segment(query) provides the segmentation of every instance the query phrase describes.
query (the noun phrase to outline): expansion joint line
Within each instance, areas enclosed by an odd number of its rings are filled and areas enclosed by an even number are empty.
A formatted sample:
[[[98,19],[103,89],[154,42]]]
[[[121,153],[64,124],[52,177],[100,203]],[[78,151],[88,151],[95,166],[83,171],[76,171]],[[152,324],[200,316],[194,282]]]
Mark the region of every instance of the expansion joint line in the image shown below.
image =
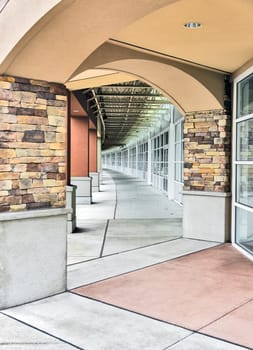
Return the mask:
[[[109,220],[110,222],[109,218],[106,223],[105,229],[104,236],[101,249],[99,257],[101,258],[103,255],[104,246],[106,241],[106,237],[109,225]]]
[[[63,343],[67,344],[76,349],[81,350],[85,350],[85,348],[81,347],[78,346],[66,340],[51,333],[33,325],[27,322],[10,315],[4,312],[0,311],[0,315],[1,314],[13,320],[31,328],[44,334],[60,341]],[[29,344],[31,344],[30,342]],[[61,345],[60,343],[59,345]]]
[[[116,217],[116,213],[118,204],[118,194],[116,181],[113,180],[115,185],[115,205],[113,218],[115,221]]]

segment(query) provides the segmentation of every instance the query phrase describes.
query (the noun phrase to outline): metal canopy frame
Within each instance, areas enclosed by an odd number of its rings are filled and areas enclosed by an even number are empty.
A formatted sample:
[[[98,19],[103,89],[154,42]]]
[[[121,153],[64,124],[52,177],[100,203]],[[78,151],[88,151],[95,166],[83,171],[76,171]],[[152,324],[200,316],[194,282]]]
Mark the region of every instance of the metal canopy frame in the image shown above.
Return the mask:
[[[147,84],[137,80],[133,81],[88,89],[82,92],[86,94],[89,107],[95,115],[101,119],[104,132],[103,148],[105,149],[114,146],[121,146],[125,144],[127,139],[136,135],[141,131],[150,127],[153,121],[158,119],[169,113],[170,101],[157,90]]]

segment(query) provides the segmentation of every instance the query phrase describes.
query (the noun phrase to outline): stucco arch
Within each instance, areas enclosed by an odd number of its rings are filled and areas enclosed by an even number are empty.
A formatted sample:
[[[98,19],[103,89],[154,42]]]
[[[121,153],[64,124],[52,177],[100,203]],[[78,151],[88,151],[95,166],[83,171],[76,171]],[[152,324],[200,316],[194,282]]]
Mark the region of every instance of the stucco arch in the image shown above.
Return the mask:
[[[148,61],[135,59],[131,59],[127,60],[116,61],[102,65],[101,68],[105,68],[117,70],[136,75],[136,76],[161,90],[172,102],[176,104],[179,109],[184,113],[193,111],[197,111],[215,109],[220,109],[222,107],[218,100],[212,95],[208,89],[190,75],[175,67],[152,61]]]
[[[183,113],[195,111],[221,109],[223,108],[224,92],[224,74],[176,61],[151,55],[108,43],[106,43],[95,52],[77,69],[75,73],[79,74],[84,71],[92,68],[114,70],[131,74],[145,81],[161,90]]]
[[[107,1],[95,0],[91,1],[85,0],[21,0],[12,0],[7,5],[0,17],[0,25],[3,29],[0,35],[1,43],[0,68],[0,74],[9,74],[29,78],[65,83],[79,65],[98,47],[112,36],[135,21],[158,9],[171,4],[179,0],[161,0],[157,1],[149,0],[127,0],[123,1],[113,0]]]

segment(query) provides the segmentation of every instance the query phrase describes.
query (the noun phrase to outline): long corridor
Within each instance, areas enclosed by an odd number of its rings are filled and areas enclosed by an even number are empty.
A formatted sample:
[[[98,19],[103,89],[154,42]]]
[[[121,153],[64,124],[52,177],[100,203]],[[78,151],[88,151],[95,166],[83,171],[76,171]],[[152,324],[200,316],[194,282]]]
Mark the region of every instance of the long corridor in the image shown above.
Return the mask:
[[[182,238],[182,207],[138,179],[112,171],[103,171],[101,179],[101,191],[93,194],[93,204],[77,206],[77,232],[68,236],[68,292],[0,312],[0,349],[54,349],[113,350],[231,350],[253,349],[253,342],[251,329],[253,320],[253,263],[236,251],[231,245],[205,241]],[[236,327],[239,318],[241,327]]]

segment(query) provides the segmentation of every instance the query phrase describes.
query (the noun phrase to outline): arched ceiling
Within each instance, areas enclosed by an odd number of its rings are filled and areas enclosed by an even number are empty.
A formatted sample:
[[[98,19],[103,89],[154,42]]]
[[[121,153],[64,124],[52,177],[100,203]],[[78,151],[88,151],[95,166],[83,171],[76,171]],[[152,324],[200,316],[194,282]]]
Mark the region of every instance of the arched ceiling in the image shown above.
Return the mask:
[[[177,0],[126,0],[122,1],[116,0],[103,1],[99,0],[64,0],[60,1],[54,0],[11,0],[1,14],[0,21],[0,28],[7,28],[1,40],[2,62],[0,66],[0,74],[6,74],[65,83],[80,64],[100,45],[128,25],[142,17],[156,10]],[[36,12],[36,6],[42,9]],[[9,25],[15,26],[13,31]]]
[[[101,84],[106,80],[110,83],[122,81],[124,74],[131,74],[125,78],[129,80],[132,74],[159,87],[185,111],[199,108],[203,109],[214,108],[222,105],[222,73],[218,79],[216,73],[208,69],[216,69],[231,73],[238,69],[252,58],[253,46],[252,36],[253,32],[253,0],[127,0],[122,1],[116,0],[103,1],[99,0],[10,0],[0,15],[0,38],[1,42],[0,65],[0,73],[64,83],[68,83],[70,79],[77,81],[79,76],[87,70],[96,68],[113,70],[112,75],[98,73]],[[150,55],[149,61],[154,61],[153,65],[147,62],[141,66],[128,57],[117,59],[108,57],[99,64],[87,64],[94,55],[101,56],[101,47],[107,41],[130,47],[136,56],[141,49]],[[159,65],[164,76],[156,77],[154,72],[146,70],[158,68],[157,62],[167,65],[158,58],[159,56],[168,61],[167,68]],[[202,23],[199,29],[185,29],[184,24],[191,21]],[[94,86],[99,84],[95,74],[86,79],[94,80]],[[193,67],[200,64],[200,69],[194,73]],[[191,72],[184,69],[187,65],[191,68]],[[173,83],[175,87],[169,89],[169,83]],[[122,52],[118,44],[116,51]],[[180,85],[185,87],[180,92]],[[178,62],[174,66],[172,61]],[[191,98],[193,103],[189,104]]]
[[[131,59],[133,60],[126,60],[116,61],[110,64],[105,64],[100,67],[107,68],[105,67],[112,68],[134,74],[140,79],[147,82],[151,85],[156,87],[166,95],[172,103],[174,103],[182,113],[213,109],[221,109],[222,105],[208,89],[203,86],[200,82],[189,75],[174,67],[151,61],[139,60]]]
[[[1,43],[0,64],[0,73],[10,74],[60,82],[66,82],[78,67],[97,47],[110,38],[144,48],[229,72],[233,72],[238,69],[252,57],[253,44],[252,40],[253,6],[252,0],[140,0],[126,0],[122,1],[114,0],[105,1],[97,0],[90,1],[86,0],[10,0],[0,15],[0,37]],[[184,28],[184,23],[190,21],[198,21],[203,25],[199,28],[194,30]]]
[[[180,109],[182,113],[200,110],[217,109],[223,108],[224,96],[224,74],[219,72],[208,70],[178,61],[158,56],[156,57],[145,52],[141,52],[130,49],[128,47],[118,46],[112,43],[105,43],[90,56],[78,69],[76,73],[89,70],[93,67],[94,68],[105,69],[109,72],[114,71],[124,72],[133,75],[138,79],[145,81],[149,84],[159,89]],[[87,87],[85,79],[83,87]],[[96,74],[96,70],[93,70],[93,74]],[[92,86],[100,86],[98,84]],[[95,78],[92,83],[95,83]]]

